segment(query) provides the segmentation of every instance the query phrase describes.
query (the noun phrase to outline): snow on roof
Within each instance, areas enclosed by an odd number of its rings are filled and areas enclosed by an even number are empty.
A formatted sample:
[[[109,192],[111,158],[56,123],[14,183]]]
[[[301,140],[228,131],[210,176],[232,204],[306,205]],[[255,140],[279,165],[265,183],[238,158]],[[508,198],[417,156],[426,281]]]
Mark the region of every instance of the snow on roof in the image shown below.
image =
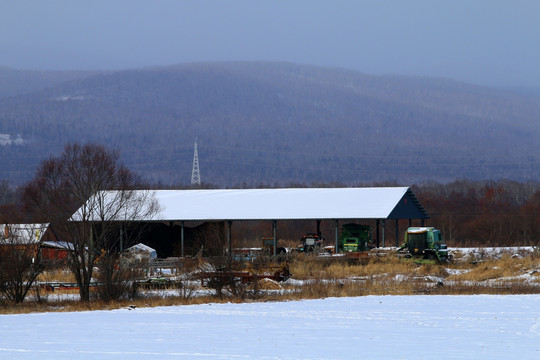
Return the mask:
[[[72,243],[60,241],[44,241],[42,244],[42,246],[44,246],[58,249],[69,250],[74,250],[74,247]]]
[[[4,224],[0,225],[0,238],[5,241],[11,242],[15,242],[21,244],[35,244],[40,242],[43,236],[49,225],[48,223],[37,223],[35,224]]]
[[[387,219],[406,194],[410,194],[409,207],[414,207],[416,214],[420,212],[425,213],[408,187],[373,187],[369,188],[287,188],[265,189],[187,190],[154,190],[154,196],[159,205],[160,210],[150,218],[129,218],[133,220],[146,221],[173,221],[177,220],[196,221],[255,220],[350,219]],[[410,216],[410,218],[417,218],[420,216]],[[114,198],[113,193],[109,198]]]
[[[410,227],[412,228],[408,228],[407,232],[410,233],[422,233],[427,232],[435,228],[431,227]]]
[[[155,253],[156,251],[156,250],[142,243],[139,243],[135,245],[126,249],[125,251],[130,252],[138,252]]]
[[[399,188],[302,188],[268,189],[216,190],[157,191],[156,197],[163,209],[157,217],[163,219],[204,220],[248,220],[323,219],[386,218],[409,188],[401,187]]]
[[[157,254],[156,250],[144,244],[140,243],[137,244],[126,249],[125,252],[130,255],[140,259],[145,258],[143,257],[148,256],[152,259],[153,259],[157,258]]]

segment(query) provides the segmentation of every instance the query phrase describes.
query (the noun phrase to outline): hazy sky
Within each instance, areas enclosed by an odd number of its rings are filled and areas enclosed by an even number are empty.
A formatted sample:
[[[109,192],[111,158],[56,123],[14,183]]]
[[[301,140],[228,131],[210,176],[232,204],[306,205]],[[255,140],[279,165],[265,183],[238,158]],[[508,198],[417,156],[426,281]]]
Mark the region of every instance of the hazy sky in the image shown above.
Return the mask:
[[[120,69],[203,61],[240,60],[257,60],[280,61],[348,68],[371,74],[392,74],[442,76],[479,84],[540,86],[540,0],[430,0],[316,1],[275,0],[269,1],[205,0],[93,0],[85,1],[63,0],[0,0],[0,65],[20,69],[72,70],[77,69]]]

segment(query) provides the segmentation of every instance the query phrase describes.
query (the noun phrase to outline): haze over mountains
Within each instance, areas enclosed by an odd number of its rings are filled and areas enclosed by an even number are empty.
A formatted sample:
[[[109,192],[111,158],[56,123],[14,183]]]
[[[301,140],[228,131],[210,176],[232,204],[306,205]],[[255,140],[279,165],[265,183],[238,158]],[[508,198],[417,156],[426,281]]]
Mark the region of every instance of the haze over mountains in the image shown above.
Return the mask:
[[[168,184],[188,184],[190,180],[194,139],[198,137],[201,181],[221,186],[331,182],[338,182],[351,185],[379,181],[394,181],[404,184],[432,181],[450,181],[457,178],[484,179],[540,180],[540,96],[538,92],[504,90],[467,84],[445,79],[366,75],[355,71],[284,63],[258,62],[218,62],[184,64],[166,67],[104,72],[34,72],[0,68],[0,178],[19,184],[33,177],[36,165],[49,156],[58,154],[68,142],[98,142],[120,150],[123,163],[150,182]]]

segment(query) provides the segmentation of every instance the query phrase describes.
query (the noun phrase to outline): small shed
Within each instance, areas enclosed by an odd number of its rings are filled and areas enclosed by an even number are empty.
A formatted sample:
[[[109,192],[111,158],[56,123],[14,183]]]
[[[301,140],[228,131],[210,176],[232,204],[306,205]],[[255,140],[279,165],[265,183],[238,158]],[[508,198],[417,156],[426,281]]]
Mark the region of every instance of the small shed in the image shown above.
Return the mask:
[[[41,255],[43,260],[53,261],[60,263],[65,263],[67,260],[68,252],[73,250],[73,244],[67,242],[57,241],[43,241],[41,244]]]
[[[36,223],[32,224],[4,224],[0,225],[0,249],[4,248],[8,246],[23,251],[31,251],[35,256],[40,255],[42,259],[50,261],[59,261],[63,262],[66,260],[68,251],[72,248],[72,244],[57,241],[57,237],[52,227],[49,223]]]
[[[156,250],[142,243],[137,244],[128,248],[124,252],[125,254],[133,259],[140,261],[155,259],[157,258],[157,254]]]

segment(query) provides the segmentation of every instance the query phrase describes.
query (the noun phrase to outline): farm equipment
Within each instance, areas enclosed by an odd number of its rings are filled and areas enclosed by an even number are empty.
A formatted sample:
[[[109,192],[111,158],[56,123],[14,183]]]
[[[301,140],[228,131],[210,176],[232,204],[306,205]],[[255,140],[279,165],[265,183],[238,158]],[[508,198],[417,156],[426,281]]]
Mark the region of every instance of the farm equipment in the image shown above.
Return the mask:
[[[201,281],[201,285],[205,285],[209,282],[216,281],[231,283],[235,282],[250,283],[263,279],[270,279],[279,282],[286,281],[291,275],[289,268],[288,263],[280,264],[276,263],[272,263],[256,266],[249,264],[236,263],[231,266],[218,267],[213,271],[200,272],[199,277]]]
[[[316,234],[307,234],[302,237],[301,251],[306,253],[315,252],[320,252],[320,251],[323,246],[324,239],[320,236]]]
[[[371,240],[371,236],[370,229],[369,225],[363,225],[351,223],[342,226],[341,232],[338,245],[339,247],[338,252],[351,253],[370,251],[370,248],[368,244]]]
[[[236,248],[232,249],[233,260],[240,261],[246,260],[249,261],[253,261],[262,256],[272,256],[274,253],[274,237],[262,237],[262,247],[258,248]],[[287,248],[279,246],[279,239],[276,242],[276,250],[275,255],[281,255],[287,253]]]
[[[409,227],[405,233],[405,241],[399,251],[407,250],[406,256],[409,257],[434,260],[442,261],[446,261],[450,259],[447,247],[440,231],[433,227]]]
[[[262,237],[262,252],[266,255],[273,255],[274,253],[274,238],[272,237]],[[279,246],[279,240],[276,240],[276,250],[275,254],[278,255],[287,253],[287,249]]]

